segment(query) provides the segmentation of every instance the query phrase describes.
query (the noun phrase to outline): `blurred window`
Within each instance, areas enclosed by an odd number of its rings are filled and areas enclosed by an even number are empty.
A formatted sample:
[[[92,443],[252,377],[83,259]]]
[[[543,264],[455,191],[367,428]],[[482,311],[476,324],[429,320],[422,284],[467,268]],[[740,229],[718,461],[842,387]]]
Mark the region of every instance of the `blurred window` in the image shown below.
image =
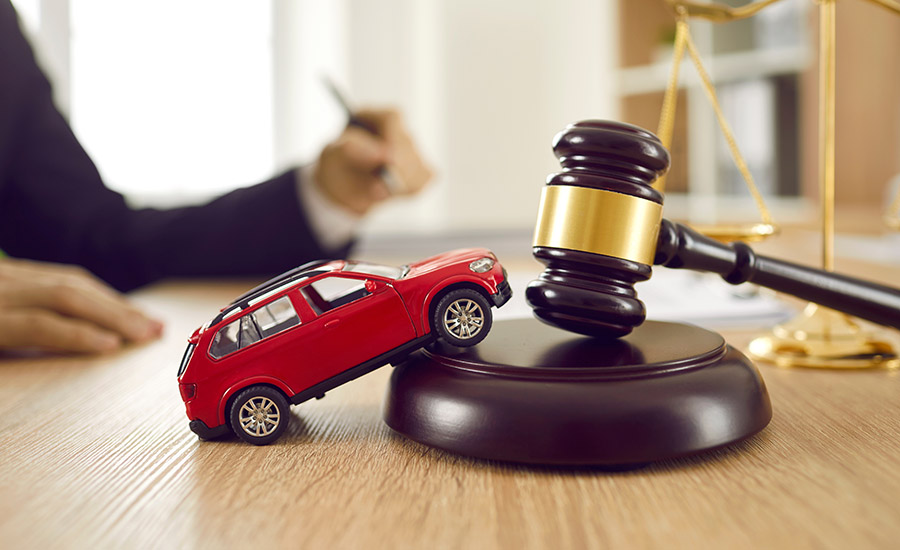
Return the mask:
[[[41,0],[11,0],[18,14],[21,23],[25,30],[31,35],[36,35],[40,27],[41,17]]]
[[[224,0],[69,0],[71,36],[71,81],[70,114],[74,130],[98,166],[107,185],[137,201],[167,206],[167,202],[200,201],[218,193],[267,179],[273,172],[273,118],[272,1]]]

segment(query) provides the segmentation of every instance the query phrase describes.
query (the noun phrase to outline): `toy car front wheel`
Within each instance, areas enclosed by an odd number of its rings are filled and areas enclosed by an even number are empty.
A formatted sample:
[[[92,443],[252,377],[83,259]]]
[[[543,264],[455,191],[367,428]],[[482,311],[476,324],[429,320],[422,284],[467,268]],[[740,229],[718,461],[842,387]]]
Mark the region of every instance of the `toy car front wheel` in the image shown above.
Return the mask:
[[[276,440],[286,428],[289,421],[289,404],[283,394],[273,387],[260,385],[248,388],[240,392],[233,401],[230,412],[230,425],[237,436],[246,442],[256,445],[266,445]]]
[[[488,301],[480,292],[470,289],[457,289],[446,294],[439,302],[432,321],[432,327],[438,336],[450,344],[463,347],[474,346],[485,338],[491,328],[492,320],[492,313]]]

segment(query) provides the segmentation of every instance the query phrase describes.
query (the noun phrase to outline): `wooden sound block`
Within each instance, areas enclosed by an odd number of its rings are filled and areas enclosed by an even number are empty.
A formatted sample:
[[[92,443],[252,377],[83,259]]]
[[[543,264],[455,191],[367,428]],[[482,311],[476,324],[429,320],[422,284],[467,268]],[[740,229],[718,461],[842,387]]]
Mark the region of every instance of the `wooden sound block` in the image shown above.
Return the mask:
[[[454,453],[486,459],[534,464],[626,466],[699,453],[740,441],[762,430],[771,419],[771,406],[763,380],[751,361],[726,343],[719,334],[691,325],[648,321],[620,340],[603,340],[581,336],[529,319],[496,322],[486,341],[467,349],[438,343],[414,353],[392,373],[385,409],[385,421],[391,428],[413,440]]]

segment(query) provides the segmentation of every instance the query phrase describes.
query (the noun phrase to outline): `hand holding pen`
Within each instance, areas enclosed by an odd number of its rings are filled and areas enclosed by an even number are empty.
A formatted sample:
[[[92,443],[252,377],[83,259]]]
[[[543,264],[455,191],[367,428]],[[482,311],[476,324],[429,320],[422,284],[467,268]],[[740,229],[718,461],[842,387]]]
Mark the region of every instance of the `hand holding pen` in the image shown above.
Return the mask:
[[[334,202],[359,215],[365,214],[371,207],[393,195],[411,195],[422,189],[432,177],[432,173],[420,155],[398,111],[390,109],[369,109],[351,110],[343,96],[330,84],[333,93],[348,114],[348,124],[340,136],[324,148],[314,169],[314,176],[322,192]]]

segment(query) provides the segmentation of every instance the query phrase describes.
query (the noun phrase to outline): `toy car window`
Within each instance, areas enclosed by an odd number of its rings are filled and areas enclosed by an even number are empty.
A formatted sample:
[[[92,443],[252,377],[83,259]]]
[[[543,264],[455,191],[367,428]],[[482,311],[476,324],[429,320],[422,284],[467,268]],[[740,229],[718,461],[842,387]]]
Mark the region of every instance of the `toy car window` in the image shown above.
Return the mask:
[[[209,353],[212,357],[218,359],[239,349],[240,320],[236,320],[221,328],[216,334],[210,346]]]
[[[265,338],[292,327],[300,324],[300,320],[295,311],[288,297],[284,296],[261,308],[252,313],[252,314],[262,333],[262,337]]]
[[[230,323],[219,330],[215,336],[210,346],[209,353],[214,359],[219,359],[225,356],[260,340],[263,336],[254,321],[249,316],[245,316]]]
[[[337,307],[353,302],[370,294],[365,287],[365,282],[361,280],[336,277],[327,277],[313,282],[300,290],[312,308],[317,314],[321,314]]]
[[[196,347],[196,344],[188,344],[179,367],[178,372],[179,377],[184,373]]]
[[[260,340],[262,337],[259,330],[253,320],[251,320],[249,316],[246,316],[241,319],[241,332],[239,336],[239,348],[245,347]]]

